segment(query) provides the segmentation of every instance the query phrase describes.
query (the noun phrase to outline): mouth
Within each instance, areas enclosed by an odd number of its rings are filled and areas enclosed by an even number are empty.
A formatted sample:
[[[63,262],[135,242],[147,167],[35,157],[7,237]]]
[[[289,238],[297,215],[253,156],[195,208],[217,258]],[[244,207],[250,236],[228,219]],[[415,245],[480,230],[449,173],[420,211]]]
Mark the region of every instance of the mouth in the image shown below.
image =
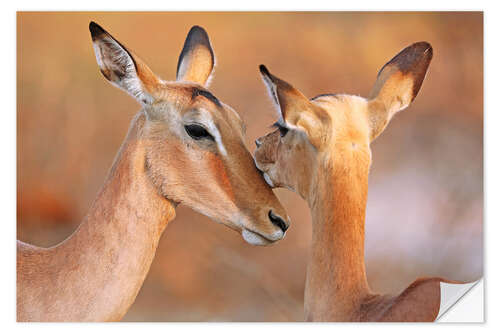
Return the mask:
[[[275,188],[275,186],[270,178],[267,174],[267,173],[260,169],[259,167],[256,159],[254,155],[253,160],[254,158],[254,164],[256,168],[259,173],[264,179],[268,185],[272,188]]]
[[[276,187],[275,186],[271,179],[270,178],[267,173],[263,172],[263,177],[267,184],[272,188]]]
[[[254,158],[254,160],[256,168],[259,173],[264,179],[267,184],[272,188],[275,188],[275,186],[274,184],[266,172],[263,171],[258,167],[256,162]]]
[[[252,245],[264,246],[269,245],[283,238],[284,236],[284,232],[279,238],[272,240],[264,236],[263,235],[247,229],[243,229],[241,234],[242,234],[243,239],[247,242]]]

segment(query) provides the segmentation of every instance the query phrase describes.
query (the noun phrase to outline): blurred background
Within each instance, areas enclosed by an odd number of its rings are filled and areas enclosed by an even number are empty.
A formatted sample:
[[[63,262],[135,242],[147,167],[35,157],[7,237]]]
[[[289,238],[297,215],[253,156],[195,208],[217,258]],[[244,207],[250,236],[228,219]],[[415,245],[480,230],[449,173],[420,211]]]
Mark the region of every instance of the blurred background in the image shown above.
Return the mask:
[[[88,29],[89,21],[94,20],[137,54],[163,79],[174,80],[177,60],[187,33],[192,25],[201,25],[208,31],[217,59],[216,72],[210,89],[217,97],[237,110],[247,125],[247,147],[253,152],[255,139],[269,131],[269,125],[275,121],[274,111],[258,72],[258,64],[266,64],[272,72],[293,84],[309,98],[321,93],[347,93],[366,96],[375,80],[378,70],[399,51],[413,42],[424,40],[433,44],[434,57],[420,93],[410,107],[396,116],[385,131],[372,145],[373,155],[366,223],[366,258],[368,278],[373,290],[397,294],[419,276],[438,275],[452,280],[472,281],[483,275],[483,16],[480,12],[359,13],[228,13],[22,13],[17,15],[17,239],[41,246],[52,246],[68,237],[81,221],[101,186],[139,105],[127,95],[109,84],[98,70]],[[254,247],[244,242],[240,235],[182,206],[178,206],[177,217],[165,230],[149,274],[124,321],[301,321],[303,317],[303,293],[311,233],[310,213],[304,201],[297,194],[278,188],[277,193],[292,219],[292,225],[284,240],[270,247]]]

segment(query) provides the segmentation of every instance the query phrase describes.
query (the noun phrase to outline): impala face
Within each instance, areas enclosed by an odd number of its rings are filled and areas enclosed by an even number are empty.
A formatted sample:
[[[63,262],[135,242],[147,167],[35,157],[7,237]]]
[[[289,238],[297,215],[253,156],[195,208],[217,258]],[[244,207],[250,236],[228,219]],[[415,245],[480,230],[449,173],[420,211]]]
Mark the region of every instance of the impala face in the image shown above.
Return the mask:
[[[207,90],[207,83],[214,67],[214,55],[206,32],[201,27],[193,27],[188,35],[178,63],[176,81],[168,82],[160,79],[136,56],[95,23],[91,23],[90,27],[97,61],[104,76],[112,83],[136,98],[143,106],[142,112],[145,117],[140,139],[145,151],[145,169],[153,184],[166,199],[185,204],[197,211],[241,233],[246,242],[256,245],[266,245],[283,238],[289,225],[288,218],[283,208],[256,168],[244,142],[244,126],[238,114]]]
[[[334,96],[321,96],[310,101],[312,107],[321,112],[324,119],[317,123],[316,133],[311,133],[312,139],[301,129],[280,119],[273,125],[276,129],[267,135],[256,140],[255,160],[257,167],[264,173],[264,177],[271,187],[285,187],[296,192],[304,199],[310,198],[318,183],[323,180],[320,171],[324,168],[333,169],[346,169],[353,159],[358,160],[358,165],[370,165],[371,157],[368,134],[368,121],[364,114],[367,102],[357,96],[338,95]],[[314,139],[315,144],[322,145],[320,150],[312,143]],[[325,165],[326,161],[333,161],[334,165]],[[349,125],[345,124],[345,120],[349,120]]]
[[[386,64],[380,71],[369,98],[347,95],[327,94],[308,99],[299,91],[286,82],[269,73],[266,67],[261,64],[260,69],[263,79],[267,86],[272,99],[279,111],[279,120],[275,123],[276,130],[256,140],[255,162],[258,169],[262,171],[268,184],[273,187],[286,187],[298,193],[305,199],[314,197],[313,193],[321,183],[325,174],[339,174],[347,172],[356,172],[353,167],[362,172],[369,169],[371,158],[370,144],[384,129],[395,113],[407,107],[417,95],[432,57],[432,48],[427,42],[420,42],[407,47]]]

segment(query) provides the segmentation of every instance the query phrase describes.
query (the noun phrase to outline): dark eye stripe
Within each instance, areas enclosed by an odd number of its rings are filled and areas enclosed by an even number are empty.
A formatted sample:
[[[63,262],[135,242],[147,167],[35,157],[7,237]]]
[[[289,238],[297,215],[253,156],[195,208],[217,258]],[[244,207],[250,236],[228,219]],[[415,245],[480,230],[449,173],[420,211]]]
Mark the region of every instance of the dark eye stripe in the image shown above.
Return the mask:
[[[220,102],[213,94],[208,91],[196,88],[193,89],[192,98],[194,98],[197,96],[202,96],[208,99],[218,106],[219,107],[221,107],[222,106]]]
[[[321,94],[316,96],[310,99],[313,100],[314,100],[318,98],[325,97],[336,97],[337,99],[338,94],[328,93],[324,94]]]
[[[189,125],[185,125],[184,127],[188,135],[192,138],[196,140],[207,139],[214,141],[213,137],[203,126],[195,124],[191,124]]]

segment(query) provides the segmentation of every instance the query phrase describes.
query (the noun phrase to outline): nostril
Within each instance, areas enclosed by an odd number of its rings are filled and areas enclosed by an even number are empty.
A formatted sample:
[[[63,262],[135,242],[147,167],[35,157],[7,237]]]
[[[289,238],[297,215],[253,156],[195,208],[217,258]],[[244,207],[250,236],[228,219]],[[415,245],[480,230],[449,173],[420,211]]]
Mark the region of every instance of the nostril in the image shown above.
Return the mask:
[[[261,143],[259,139],[256,139],[255,142],[256,147],[259,148],[261,145]]]
[[[268,216],[271,221],[274,225],[278,227],[284,232],[288,229],[289,225],[285,223],[285,222],[282,218],[277,215],[275,215],[271,209],[268,213]]]

